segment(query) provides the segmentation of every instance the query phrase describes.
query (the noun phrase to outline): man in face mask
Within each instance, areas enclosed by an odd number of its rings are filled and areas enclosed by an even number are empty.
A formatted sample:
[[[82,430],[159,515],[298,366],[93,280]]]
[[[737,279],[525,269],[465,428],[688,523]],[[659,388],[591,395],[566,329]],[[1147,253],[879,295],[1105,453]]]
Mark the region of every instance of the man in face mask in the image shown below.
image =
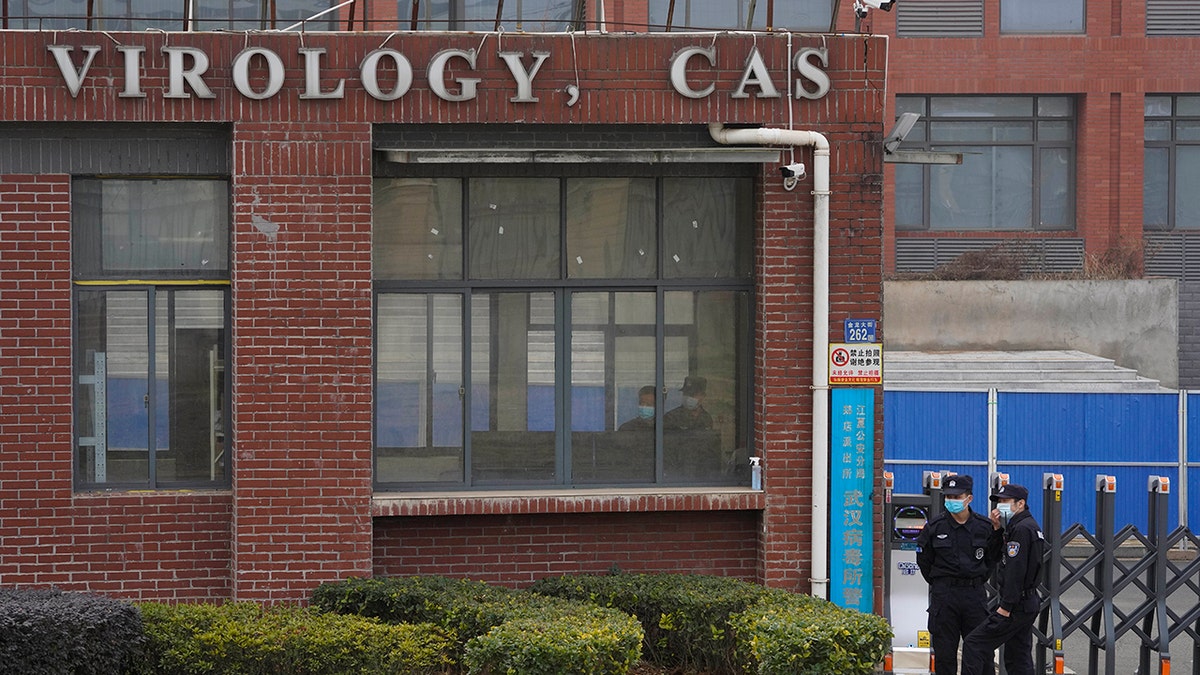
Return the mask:
[[[652,385],[647,385],[640,388],[639,392],[638,411],[637,415],[620,425],[619,431],[638,430],[653,430],[655,423],[655,412],[656,388]]]
[[[707,378],[695,376],[687,376],[681,389],[683,400],[682,404],[664,415],[664,430],[702,430],[713,429],[713,420],[711,416],[703,407],[703,403],[706,393]]]
[[[963,641],[963,675],[977,675],[991,671],[995,649],[1004,644],[1004,665],[1008,675],[1034,675],[1035,671],[1031,653],[1033,624],[1040,606],[1038,588],[1045,544],[1043,533],[1027,508],[1028,490],[1021,485],[1007,484],[996,489],[990,497],[997,507],[991,511],[991,521],[996,529],[1003,532],[1003,552],[997,577],[999,584],[999,605],[991,615]]]
[[[1001,537],[989,519],[971,509],[973,482],[970,475],[952,475],[946,478],[943,490],[945,510],[930,520],[917,537],[918,550],[916,558],[920,571],[929,585],[928,627],[930,634],[936,675],[958,675],[958,643],[987,618],[987,601],[984,583],[1001,555]]]

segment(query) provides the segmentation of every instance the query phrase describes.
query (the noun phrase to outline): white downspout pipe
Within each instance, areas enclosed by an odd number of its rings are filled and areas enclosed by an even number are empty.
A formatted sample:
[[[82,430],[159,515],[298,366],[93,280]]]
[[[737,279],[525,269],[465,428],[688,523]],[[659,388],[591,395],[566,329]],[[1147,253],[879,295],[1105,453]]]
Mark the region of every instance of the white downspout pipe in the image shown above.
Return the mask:
[[[813,596],[828,600],[828,547],[829,521],[828,504],[829,456],[828,342],[829,326],[829,210],[830,188],[830,145],[822,134],[813,131],[766,128],[726,129],[722,123],[710,123],[709,133],[716,142],[728,145],[813,146],[814,244],[812,373],[812,445],[811,592]]]

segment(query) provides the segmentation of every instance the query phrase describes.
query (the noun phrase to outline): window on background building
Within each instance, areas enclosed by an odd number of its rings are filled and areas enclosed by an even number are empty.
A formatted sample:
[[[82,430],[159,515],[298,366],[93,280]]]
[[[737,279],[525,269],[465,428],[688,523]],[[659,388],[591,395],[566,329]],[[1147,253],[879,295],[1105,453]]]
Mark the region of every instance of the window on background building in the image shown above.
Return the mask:
[[[3,27],[11,29],[62,29],[134,31],[151,30],[179,31],[186,30],[185,4],[174,0],[122,0],[99,2],[83,0],[7,0]],[[278,0],[268,3],[257,0],[197,0],[194,4],[194,23],[190,30],[206,31],[217,30],[258,30],[282,28],[311,17],[337,4],[328,0]],[[338,13],[332,12],[319,19],[306,23],[308,30],[334,30]]]
[[[898,96],[896,101],[897,113],[914,112],[922,116],[904,143],[904,148],[963,153],[962,165],[895,165],[895,221],[897,230],[975,231],[1069,230],[1075,228],[1075,108],[1073,98],[1061,96]]]
[[[1068,33],[1081,34],[1085,32],[1085,21],[1086,7],[1085,0],[1055,0],[1051,2],[1044,0],[1000,0],[1000,33],[1017,33],[1026,34],[1049,33],[1057,34]]]
[[[585,4],[584,0],[399,0],[398,9],[401,29],[439,31],[490,31],[495,30],[537,32],[562,32],[583,27]]]
[[[829,32],[831,26],[834,0],[723,0],[717,3],[706,0],[650,0],[649,5],[648,22],[650,31],[679,30],[765,30],[768,26],[768,15],[771,20],[770,28],[775,29]]]
[[[528,177],[376,178],[374,189],[374,265],[376,281],[376,339],[375,482],[382,489],[441,487],[676,484],[711,485],[743,483],[749,436],[749,327],[751,323],[751,179],[727,177]]]
[[[1167,95],[1146,95],[1145,100],[1143,194],[1144,226],[1146,230],[1200,230],[1200,192],[1195,186],[1200,185],[1200,95],[1171,96]]]
[[[229,286],[228,241],[230,211],[227,181],[203,179],[141,180],[77,178],[73,185],[72,214],[73,251],[76,486],[83,489],[184,487],[228,482],[226,401],[229,381],[224,371],[229,342],[228,320]]]

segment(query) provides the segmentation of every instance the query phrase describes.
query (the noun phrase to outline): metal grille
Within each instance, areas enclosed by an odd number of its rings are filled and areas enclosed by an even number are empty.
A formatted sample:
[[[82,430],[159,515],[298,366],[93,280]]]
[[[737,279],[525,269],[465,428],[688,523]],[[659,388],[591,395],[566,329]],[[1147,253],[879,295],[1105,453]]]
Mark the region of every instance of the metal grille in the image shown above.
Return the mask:
[[[1146,15],[1146,32],[1148,36],[1163,35],[1200,35],[1200,3],[1192,2],[1178,2],[1166,0],[1147,0]]]
[[[982,0],[907,0],[897,5],[897,33],[899,37],[981,37],[983,33],[983,20],[984,12]]]
[[[1028,248],[1028,272],[1072,272],[1081,268],[1084,261],[1083,239],[1061,239],[1017,240],[994,238],[912,238],[896,240],[896,273],[920,273],[932,271],[939,266],[950,263],[964,253],[972,251],[979,251],[1003,245],[1017,245]]]
[[[1146,275],[1171,278],[1186,281],[1200,281],[1200,232],[1147,233],[1145,238],[1144,265]]]

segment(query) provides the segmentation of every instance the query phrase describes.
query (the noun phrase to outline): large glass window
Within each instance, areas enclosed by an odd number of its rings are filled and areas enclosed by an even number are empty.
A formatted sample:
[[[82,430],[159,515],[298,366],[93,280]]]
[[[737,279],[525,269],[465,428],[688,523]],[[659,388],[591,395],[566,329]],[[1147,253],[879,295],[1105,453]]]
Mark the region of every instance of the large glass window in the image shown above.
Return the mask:
[[[375,242],[377,310],[376,485],[383,488],[529,485],[739,484],[747,481],[751,255],[751,179],[730,177],[510,177],[380,178],[375,180]]]
[[[1075,111],[1073,98],[1058,96],[897,96],[897,113],[916,112],[922,117],[904,142],[905,148],[963,153],[962,165],[896,165],[895,216],[898,230],[976,231],[1067,230],[1075,228]]]
[[[1200,183],[1200,96],[1146,95],[1145,100],[1143,194],[1144,227],[1149,230],[1200,230],[1200,191],[1194,187]]]
[[[1000,0],[1000,33],[1020,33],[1027,34],[1050,33],[1085,33],[1085,0],[1055,0],[1051,2],[1044,0]]]
[[[696,29],[707,30],[729,29],[746,30],[784,29],[829,32],[834,4],[831,0],[723,0],[719,2],[708,0],[649,0],[649,27],[651,31]],[[772,24],[768,26],[768,15]]]
[[[540,32],[563,32],[582,25],[585,3],[581,0],[401,0],[397,3],[401,28],[413,30],[454,31],[490,31],[494,30]]]
[[[73,185],[72,227],[75,312],[74,331],[76,482],[80,488],[153,488],[228,482],[228,380],[225,369],[228,350],[228,183],[223,180],[161,180],[77,179]]]

